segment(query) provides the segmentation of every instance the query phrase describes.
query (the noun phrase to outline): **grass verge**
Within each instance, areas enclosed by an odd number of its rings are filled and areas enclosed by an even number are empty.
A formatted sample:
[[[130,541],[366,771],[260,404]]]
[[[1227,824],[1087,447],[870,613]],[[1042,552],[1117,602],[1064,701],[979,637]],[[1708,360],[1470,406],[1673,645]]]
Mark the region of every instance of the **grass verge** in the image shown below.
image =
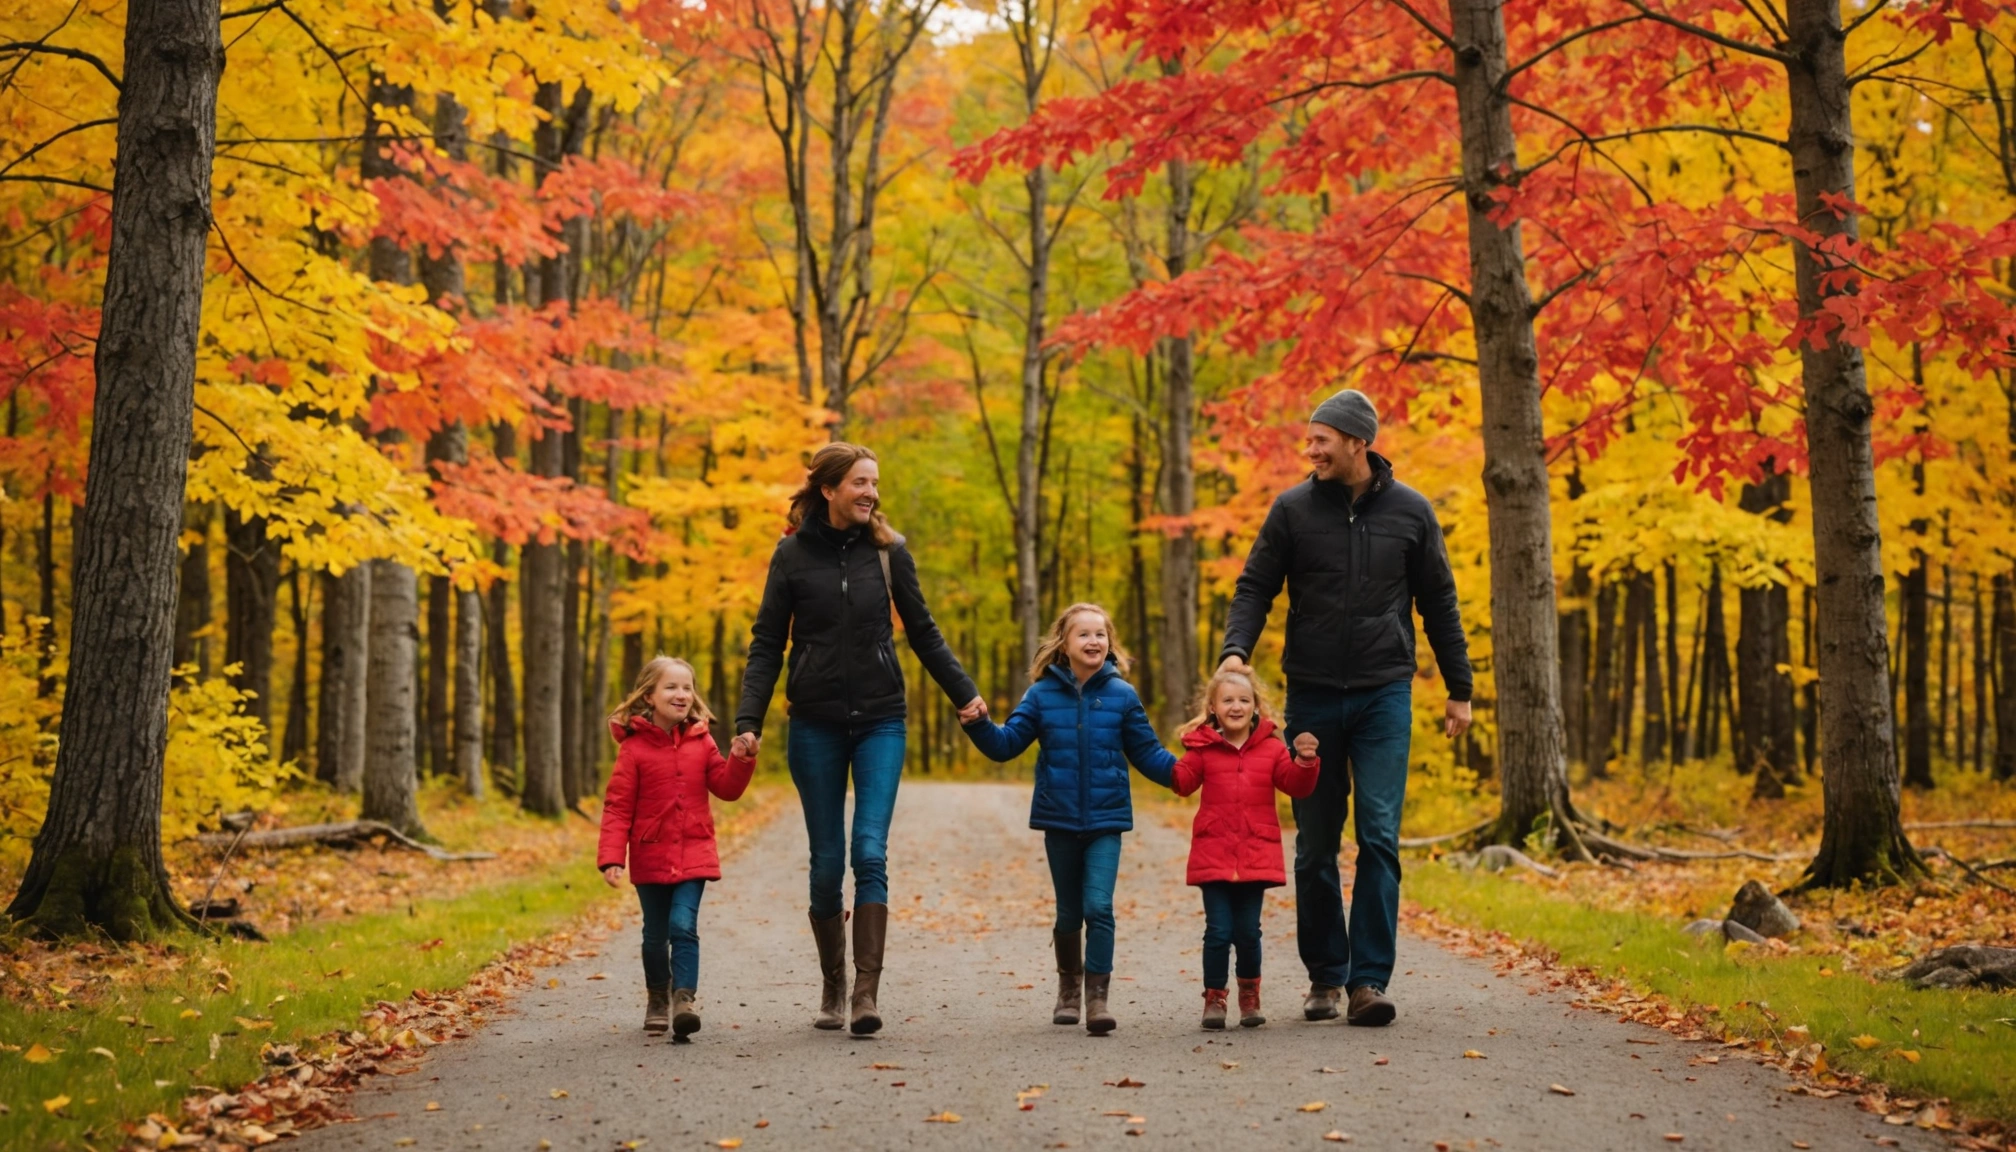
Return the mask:
[[[1876,1080],[1905,1095],[1948,1099],[1960,1112],[2006,1124],[2016,1122],[2016,995],[1975,991],[1913,990],[1863,974],[1842,971],[1838,957],[1695,945],[1668,919],[1590,906],[1509,877],[1461,872],[1439,862],[1412,866],[1405,885],[1408,898],[1465,927],[1497,931],[1556,953],[1562,963],[1622,978],[1683,1008],[1698,1006],[1716,1018],[1732,1037],[1782,1038],[1786,1029],[1803,1024],[1824,1047],[1829,1066]]]

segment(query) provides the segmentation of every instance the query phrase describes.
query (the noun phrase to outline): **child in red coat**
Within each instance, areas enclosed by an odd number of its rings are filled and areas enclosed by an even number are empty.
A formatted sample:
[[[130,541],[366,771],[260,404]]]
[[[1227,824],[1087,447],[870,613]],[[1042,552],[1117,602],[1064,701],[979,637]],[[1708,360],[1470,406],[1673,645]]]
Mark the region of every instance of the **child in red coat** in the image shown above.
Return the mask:
[[[707,729],[713,715],[696,691],[694,669],[684,660],[659,655],[644,666],[632,691],[608,722],[620,750],[605,795],[597,863],[610,887],[621,885],[626,861],[644,914],[642,955],[647,987],[646,1033],[661,1034],[667,1029],[668,1001],[674,1038],[681,1041],[702,1026],[694,1002],[698,971],[697,913],[706,882],[722,877],[708,793],[728,802],[741,797],[752,778],[754,758],[725,759]]]
[[[1296,737],[1294,756],[1278,736],[1257,682],[1247,672],[1219,671],[1204,688],[1204,711],[1181,729],[1185,753],[1174,768],[1174,790],[1184,797],[1203,789],[1195,821],[1186,882],[1201,889],[1205,910],[1203,1028],[1217,1030],[1225,1027],[1228,963],[1233,944],[1238,948],[1237,972],[1242,1027],[1254,1027],[1266,1022],[1260,1011],[1261,940],[1260,921],[1266,889],[1286,884],[1274,790],[1302,799],[1314,790],[1320,767],[1317,738],[1306,731]]]

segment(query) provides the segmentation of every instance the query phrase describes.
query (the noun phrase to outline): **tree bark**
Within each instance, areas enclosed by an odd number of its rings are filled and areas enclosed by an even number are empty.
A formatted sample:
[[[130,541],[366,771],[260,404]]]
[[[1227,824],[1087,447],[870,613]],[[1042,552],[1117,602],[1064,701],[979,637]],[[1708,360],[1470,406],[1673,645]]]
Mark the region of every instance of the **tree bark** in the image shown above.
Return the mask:
[[[1904,668],[1905,710],[1904,740],[1905,750],[1903,785],[1929,790],[1934,785],[1931,763],[1931,715],[1929,695],[1929,582],[1924,552],[1913,551],[1913,568],[1902,579],[1902,599],[1905,655]]]
[[[290,621],[295,641],[293,665],[290,676],[287,713],[279,753],[281,762],[298,762],[307,756],[310,727],[308,684],[310,673],[310,619],[307,598],[302,586],[301,571],[297,565],[290,571],[287,582],[290,600]]]
[[[2005,572],[1995,577],[1993,584],[1994,651],[1992,675],[1995,745],[1992,764],[1993,777],[2000,782],[2016,778],[2016,578]]]
[[[1631,756],[1634,714],[1638,705],[1638,677],[1641,638],[1646,634],[1643,573],[1633,570],[1623,586],[1624,602],[1621,683],[1618,707],[1619,755],[1627,761]]]
[[[367,709],[367,741],[360,819],[380,821],[410,835],[424,835],[417,807],[417,765],[416,696],[418,665],[418,581],[412,568],[395,560],[376,560],[371,563],[369,686]]]
[[[252,694],[246,708],[269,734],[269,747],[273,712],[272,703],[273,637],[277,622],[280,544],[268,537],[265,518],[244,516],[233,509],[225,508],[227,629],[225,663],[239,668],[229,679],[233,687]]]
[[[516,789],[519,766],[518,745],[518,693],[510,651],[511,581],[501,577],[492,583],[486,601],[487,665],[491,684],[489,752],[492,771],[511,788]],[[515,429],[506,422],[494,426],[494,451],[499,460],[516,463],[517,456]],[[492,544],[492,560],[501,572],[510,570],[510,546],[499,540]]]
[[[184,518],[184,530],[197,536],[181,559],[174,657],[174,666],[195,665],[197,680],[207,680],[212,675],[209,636],[201,634],[211,625],[212,605],[209,541],[213,510],[207,502],[188,506]]]
[[[1658,592],[1656,578],[1651,571],[1643,571],[1638,576],[1642,600],[1645,716],[1641,746],[1641,760],[1648,764],[1666,755],[1668,717],[1666,709],[1667,697],[1664,681],[1659,634]]]
[[[1450,7],[1470,265],[1470,308],[1476,340],[1485,458],[1483,473],[1489,528],[1498,771],[1501,779],[1501,813],[1486,837],[1497,842],[1520,843],[1540,818],[1550,818],[1554,836],[1582,857],[1568,790],[1560,701],[1556,597],[1552,559],[1550,499],[1532,302],[1519,223],[1493,220],[1499,206],[1494,194],[1519,167],[1506,79],[1509,68],[1501,0],[1452,0]]]
[[[210,213],[218,80],[225,62],[215,0],[131,0],[127,7],[107,266],[94,362],[96,384],[85,503],[74,524],[72,608],[66,712],[93,722],[69,724],[57,751],[47,811],[9,915],[41,933],[68,937],[97,927],[116,940],[141,940],[192,922],[172,897],[161,853],[161,804],[177,602],[176,584]]]
[[[1901,827],[1899,787],[1892,737],[1883,575],[1870,424],[1873,413],[1861,349],[1823,329],[1800,341],[1815,548],[1824,817],[1821,843],[1804,881],[1813,888],[1896,882],[1923,872],[1924,867]],[[1839,0],[1789,0],[1786,6],[1791,158],[1800,225],[1823,238],[1856,238],[1857,216],[1830,208],[1824,197],[1853,201],[1856,148]],[[1809,322],[1820,319],[1831,297],[1854,295],[1853,280],[1802,243],[1794,243],[1794,264],[1800,317]]]
[[[350,569],[339,576],[323,575],[322,675],[319,696],[321,721],[317,742],[317,776],[342,793],[356,793],[362,788],[368,694],[371,569],[367,563]]]
[[[1704,603],[1703,642],[1694,746],[1699,757],[1714,757],[1719,751],[1722,725],[1721,706],[1727,694],[1730,676],[1725,606],[1720,572],[1718,564],[1712,566]]]
[[[1595,600],[1596,616],[1594,667],[1591,689],[1591,724],[1586,753],[1591,778],[1602,778],[1608,776],[1608,765],[1613,755],[1616,718],[1615,698],[1617,582],[1603,578],[1598,588]]]
[[[1797,778],[1794,686],[1790,674],[1789,589],[1782,583],[1740,588],[1736,670],[1738,711],[1734,742],[1738,771],[1756,773],[1752,796],[1761,799],[1779,799]],[[1739,509],[1775,522],[1789,521],[1790,473],[1769,470],[1760,484],[1744,484],[1739,497]]]
[[[1199,676],[1197,600],[1199,588],[1197,535],[1193,526],[1185,525],[1179,530],[1160,534],[1161,594],[1160,680],[1165,692],[1161,715],[1166,728],[1180,726],[1188,709],[1190,691]],[[1161,339],[1159,346],[1163,364],[1162,512],[1165,517],[1186,518],[1195,512],[1195,476],[1192,441],[1195,415],[1194,337],[1186,336]],[[1195,181],[1187,161],[1176,159],[1165,165],[1170,197],[1163,257],[1167,277],[1174,280],[1188,269],[1191,248],[1190,221]]]
[[[1592,585],[1589,570],[1578,561],[1572,569],[1567,589],[1568,607],[1561,613],[1559,638],[1561,662],[1560,678],[1564,720],[1565,752],[1571,762],[1589,764],[1590,719],[1589,710],[1589,602]]]

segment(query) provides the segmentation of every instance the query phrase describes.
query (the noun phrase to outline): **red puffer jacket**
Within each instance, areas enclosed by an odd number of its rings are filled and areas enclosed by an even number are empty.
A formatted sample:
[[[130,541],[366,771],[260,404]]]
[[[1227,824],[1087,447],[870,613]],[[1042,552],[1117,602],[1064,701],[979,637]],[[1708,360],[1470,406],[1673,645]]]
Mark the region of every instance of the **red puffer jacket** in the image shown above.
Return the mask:
[[[721,871],[708,793],[728,802],[741,797],[750,782],[755,761],[723,758],[704,721],[692,721],[670,734],[643,716],[622,724],[611,721],[611,734],[620,746],[605,796],[598,853],[598,869],[627,863],[633,884],[668,884],[693,879],[720,879]]]
[[[1215,727],[1203,726],[1183,736],[1185,753],[1175,767],[1173,785],[1176,794],[1187,796],[1203,788],[1200,806],[1194,820],[1186,883],[1194,886],[1213,881],[1262,882],[1275,887],[1286,883],[1279,823],[1274,795],[1276,788],[1294,798],[1306,797],[1315,789],[1321,762],[1298,763],[1276,734],[1272,721],[1261,718],[1242,747],[1234,747]]]

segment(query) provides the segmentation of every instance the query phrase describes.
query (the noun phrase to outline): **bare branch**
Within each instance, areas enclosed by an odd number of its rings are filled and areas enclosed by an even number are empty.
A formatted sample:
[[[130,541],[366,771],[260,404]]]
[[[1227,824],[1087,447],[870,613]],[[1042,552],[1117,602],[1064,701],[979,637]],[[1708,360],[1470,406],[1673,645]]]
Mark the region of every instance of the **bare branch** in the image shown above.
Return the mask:
[[[1642,0],[1623,0],[1627,5],[1652,20],[1734,51],[1771,60],[1789,68],[1797,64],[1796,58],[1790,54],[1773,48],[1769,48],[1725,35],[1707,27],[1690,22],[1652,8]]]
[[[0,43],[0,53],[43,54],[73,59],[89,64],[116,88],[123,88],[122,81],[101,58],[90,52],[80,49],[42,43],[38,41]]]

